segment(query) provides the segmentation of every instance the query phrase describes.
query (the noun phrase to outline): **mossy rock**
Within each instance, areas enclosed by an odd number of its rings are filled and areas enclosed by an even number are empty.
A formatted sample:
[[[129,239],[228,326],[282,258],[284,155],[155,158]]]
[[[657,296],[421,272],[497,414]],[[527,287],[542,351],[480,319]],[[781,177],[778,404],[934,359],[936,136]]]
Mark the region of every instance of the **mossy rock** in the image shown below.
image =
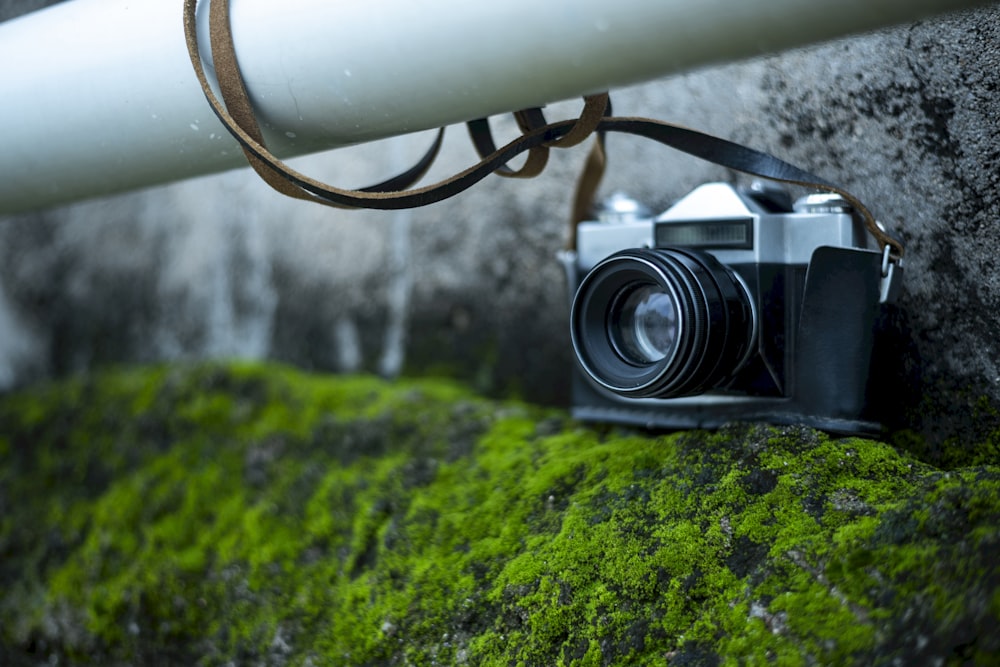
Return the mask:
[[[660,436],[580,425],[561,412],[477,398],[447,382],[317,376],[274,365],[219,364],[112,371],[0,397],[0,664],[355,665],[860,664],[983,664],[1000,662],[1000,468],[987,463],[945,472],[878,441],[833,438],[810,429],[743,425]]]

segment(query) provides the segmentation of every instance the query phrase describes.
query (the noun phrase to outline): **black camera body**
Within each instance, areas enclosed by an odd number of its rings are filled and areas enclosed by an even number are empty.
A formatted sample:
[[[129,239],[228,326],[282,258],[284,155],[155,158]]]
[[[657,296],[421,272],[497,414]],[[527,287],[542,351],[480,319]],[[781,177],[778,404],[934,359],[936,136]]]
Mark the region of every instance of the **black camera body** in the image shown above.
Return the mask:
[[[661,429],[713,428],[732,421],[799,423],[838,433],[875,434],[881,430],[877,391],[872,378],[872,362],[884,325],[884,306],[896,296],[902,268],[884,252],[865,248],[867,233],[851,215],[849,205],[835,195],[812,195],[793,204],[786,194],[760,187],[739,191],[725,183],[712,183],[700,186],[661,215],[652,217],[618,207],[602,214],[600,220],[577,225],[577,251],[563,254],[572,301],[571,336],[578,363],[573,382],[573,415],[584,420],[626,423]]]

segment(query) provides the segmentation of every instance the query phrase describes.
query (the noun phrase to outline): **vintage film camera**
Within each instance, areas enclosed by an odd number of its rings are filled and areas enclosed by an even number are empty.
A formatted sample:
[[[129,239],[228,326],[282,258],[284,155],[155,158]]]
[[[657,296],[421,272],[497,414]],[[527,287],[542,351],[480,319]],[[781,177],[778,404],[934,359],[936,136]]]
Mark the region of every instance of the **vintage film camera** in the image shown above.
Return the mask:
[[[597,220],[577,225],[577,251],[563,254],[571,296],[571,338],[578,362],[573,387],[573,415],[584,420],[627,423],[662,429],[716,427],[732,421],[760,421],[783,424],[799,423],[838,433],[879,433],[881,426],[872,362],[884,328],[883,306],[894,298],[903,272],[887,253],[865,248],[867,232],[851,215],[849,205],[836,195],[812,195],[793,202],[784,190],[759,184],[740,190],[722,182],[700,186],[658,217],[647,216],[636,203],[622,196],[611,199]]]

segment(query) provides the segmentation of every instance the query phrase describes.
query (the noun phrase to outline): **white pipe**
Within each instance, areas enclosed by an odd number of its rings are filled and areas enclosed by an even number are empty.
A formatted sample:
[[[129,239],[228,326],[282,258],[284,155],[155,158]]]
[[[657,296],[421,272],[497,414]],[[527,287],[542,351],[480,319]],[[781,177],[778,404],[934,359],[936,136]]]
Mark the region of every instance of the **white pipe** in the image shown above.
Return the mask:
[[[648,80],[701,65],[762,54],[942,12],[983,4],[983,0],[564,0],[231,0],[234,39],[248,87],[275,153],[290,156],[421,130]],[[243,166],[243,155],[209,109],[192,71],[182,32],[182,0],[73,0],[0,25],[0,214],[17,212]],[[207,20],[201,20],[203,46],[207,44]]]

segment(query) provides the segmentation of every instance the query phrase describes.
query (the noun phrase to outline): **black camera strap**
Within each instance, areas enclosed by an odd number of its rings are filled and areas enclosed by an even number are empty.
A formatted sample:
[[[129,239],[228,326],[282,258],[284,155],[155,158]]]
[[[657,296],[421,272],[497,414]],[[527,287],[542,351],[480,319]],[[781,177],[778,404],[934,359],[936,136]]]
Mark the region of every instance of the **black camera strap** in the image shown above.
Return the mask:
[[[224,103],[217,98],[207,78],[200,53],[196,21],[197,0],[184,0],[184,27],[188,51],[202,89],[215,114],[241,146],[250,165],[269,186],[288,196],[338,208],[400,209],[429,205],[460,193],[492,173],[507,177],[530,178],[543,171],[551,148],[566,148],[578,145],[592,135],[597,136],[577,186],[570,224],[586,219],[605,167],[604,135],[610,131],[645,137],[667,146],[736,171],[776,181],[833,192],[845,199],[887,255],[897,260],[904,254],[901,243],[884,232],[862,202],[842,188],[774,156],[698,131],[647,118],[612,116],[607,93],[584,97],[584,108],[577,119],[549,123],[537,107],[513,113],[522,135],[497,149],[486,118],[466,123],[481,161],[448,179],[423,187],[412,187],[426,172],[438,155],[445,129],[440,129],[428,152],[409,170],[383,182],[360,189],[339,189],[297,172],[271,153],[266,145],[238,65],[229,21],[229,0],[209,0],[210,47]],[[514,170],[507,164],[521,153],[527,157],[520,169]]]

